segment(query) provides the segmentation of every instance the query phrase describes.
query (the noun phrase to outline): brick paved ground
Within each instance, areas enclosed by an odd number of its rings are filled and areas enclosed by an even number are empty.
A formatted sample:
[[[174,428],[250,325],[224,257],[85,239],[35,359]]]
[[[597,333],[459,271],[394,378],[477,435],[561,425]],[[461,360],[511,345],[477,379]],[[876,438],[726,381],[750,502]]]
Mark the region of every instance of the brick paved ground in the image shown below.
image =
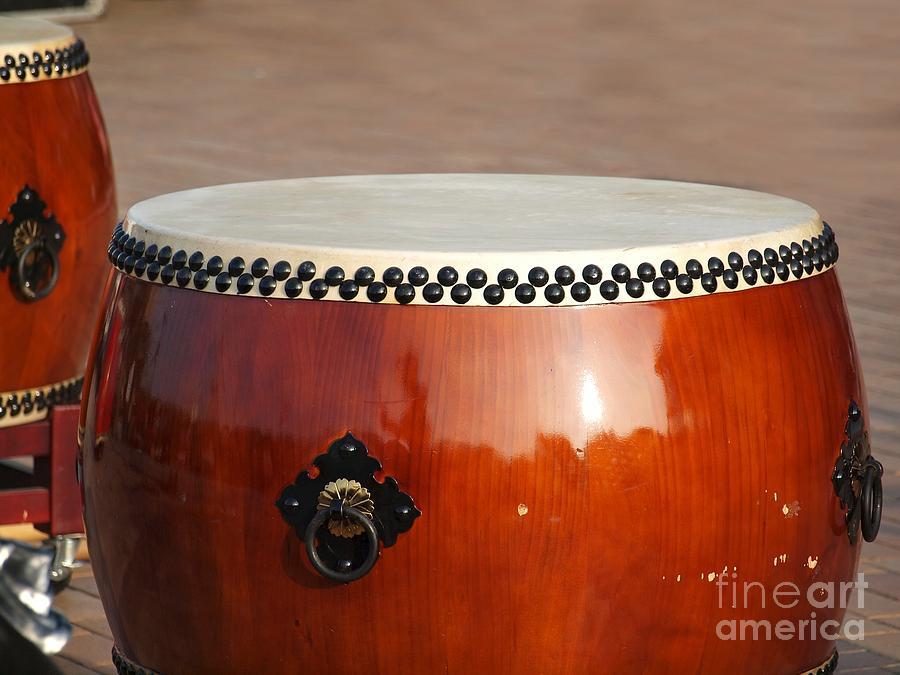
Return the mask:
[[[772,0],[727,5],[711,0],[629,2],[580,0],[461,0],[451,3],[345,0],[292,2],[273,0],[113,0],[106,19],[77,27],[92,52],[92,73],[106,117],[116,163],[121,207],[161,192],[214,183],[290,176],[403,171],[497,171],[633,175],[732,184],[789,195],[816,205],[837,230],[842,256],[839,268],[867,377],[873,445],[887,468],[885,517],[878,543],[863,547],[863,568],[872,584],[866,597],[867,640],[841,644],[841,672],[900,672],[900,299],[898,210],[900,205],[900,6],[893,0],[785,2]],[[68,672],[109,672],[109,636],[88,570],[57,601],[78,627],[61,660]]]

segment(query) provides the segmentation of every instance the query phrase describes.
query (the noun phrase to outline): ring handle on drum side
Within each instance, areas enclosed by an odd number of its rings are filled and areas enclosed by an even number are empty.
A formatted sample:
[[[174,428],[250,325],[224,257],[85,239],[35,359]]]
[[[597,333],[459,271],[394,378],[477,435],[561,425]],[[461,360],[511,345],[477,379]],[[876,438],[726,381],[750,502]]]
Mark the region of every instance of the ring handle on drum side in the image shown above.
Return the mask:
[[[882,464],[870,456],[863,467],[862,484],[860,495],[861,517],[861,528],[864,539],[869,542],[873,542],[877,536],[880,527],[883,498],[882,480],[883,470]]]
[[[379,556],[379,538],[378,533],[371,519],[355,508],[344,505],[343,500],[335,499],[327,509],[320,510],[310,523],[305,534],[305,544],[308,557],[313,566],[322,576],[341,583],[349,583],[363,577],[373,568]],[[318,532],[328,521],[335,518],[348,521],[363,528],[367,540],[368,554],[362,564],[354,569],[351,560],[339,559],[336,564],[336,569],[329,568],[318,553],[316,542]]]
[[[16,271],[16,282],[20,293],[26,300],[37,301],[49,295],[57,283],[59,276],[59,261],[57,253],[40,239],[36,239],[28,244],[21,252],[18,257]],[[33,255],[38,255],[39,250],[49,257],[51,268],[51,275],[49,281],[42,287],[37,289],[33,288],[27,275],[28,259]]]
[[[307,471],[301,471],[295,480],[284,488],[275,503],[284,519],[304,543],[309,560],[317,573],[336,582],[347,583],[360,579],[372,570],[382,551],[397,544],[399,536],[409,531],[421,513],[410,496],[401,491],[395,478],[386,475],[382,481],[375,480],[375,473],[382,470],[381,462],[369,455],[365,444],[348,432],[330,444],[326,453],[317,456],[313,462],[317,470],[315,478]]]

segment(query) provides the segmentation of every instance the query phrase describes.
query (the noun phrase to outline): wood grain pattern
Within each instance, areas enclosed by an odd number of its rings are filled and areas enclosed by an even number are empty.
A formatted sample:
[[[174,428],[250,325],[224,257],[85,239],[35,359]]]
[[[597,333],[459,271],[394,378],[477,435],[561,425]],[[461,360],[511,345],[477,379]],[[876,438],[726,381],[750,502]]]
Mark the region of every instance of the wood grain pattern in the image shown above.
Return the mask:
[[[713,575],[725,570],[772,590],[779,582],[843,581],[853,577],[860,546],[850,546],[830,480],[851,397],[866,405],[850,327],[836,275],[832,271],[802,282],[704,298],[582,308],[398,307],[221,297],[153,285],[113,273],[83,409],[85,514],[97,582],[118,648],[139,664],[168,673],[259,672],[385,673],[797,672],[825,661],[834,645],[826,640],[721,642],[714,629],[721,619],[839,619],[844,611],[813,608],[805,600],[792,609],[720,609]],[[347,586],[333,585],[312,572],[299,541],[273,507],[280,490],[348,429],[361,439],[424,513],[364,578]],[[782,509],[797,502],[799,514],[788,519]]]
[[[62,79],[0,87],[0,126],[3,130],[3,150],[0,154],[0,216],[7,218],[7,211],[26,184],[37,192],[63,228],[67,236],[60,253],[60,275],[56,287],[46,298],[30,303],[18,299],[10,286],[8,270],[0,273],[0,316],[4,317],[0,337],[0,390],[16,390],[59,382],[82,374],[95,322],[103,276],[106,272],[105,247],[115,222],[115,195],[109,147],[100,111],[88,73]]]

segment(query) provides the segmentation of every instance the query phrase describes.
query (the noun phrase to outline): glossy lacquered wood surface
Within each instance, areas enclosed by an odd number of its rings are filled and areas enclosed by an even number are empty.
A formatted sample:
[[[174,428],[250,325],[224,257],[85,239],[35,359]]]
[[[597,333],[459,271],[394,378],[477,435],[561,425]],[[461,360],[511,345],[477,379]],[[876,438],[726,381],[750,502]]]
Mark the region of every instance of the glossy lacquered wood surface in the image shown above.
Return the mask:
[[[115,195],[109,147],[98,103],[88,73],[47,81],[0,86],[0,127],[3,137],[0,159],[0,219],[9,219],[8,209],[26,185],[36,191],[62,226],[66,237],[59,255],[59,280],[47,298],[27,303],[16,296],[10,282],[10,270],[0,271],[0,315],[3,319],[0,338],[0,391],[16,390],[59,382],[82,374],[96,321],[100,291],[106,271],[105,249],[115,222]]]
[[[166,673],[579,673],[624,672],[791,673],[825,662],[835,645],[825,640],[720,641],[714,631],[719,619],[840,619],[843,609],[781,608],[721,609],[713,576],[725,569],[771,590],[780,582],[842,581],[853,577],[860,545],[850,546],[830,480],[851,397],[865,405],[853,340],[834,271],[797,283],[693,299],[581,308],[410,307],[221,297],[150,284],[113,272],[83,408],[85,512],[94,569],[116,644],[131,660]],[[299,540],[273,506],[281,489],[347,430],[361,439],[423,512],[414,527],[381,555],[371,574],[349,585],[335,585],[313,573]]]

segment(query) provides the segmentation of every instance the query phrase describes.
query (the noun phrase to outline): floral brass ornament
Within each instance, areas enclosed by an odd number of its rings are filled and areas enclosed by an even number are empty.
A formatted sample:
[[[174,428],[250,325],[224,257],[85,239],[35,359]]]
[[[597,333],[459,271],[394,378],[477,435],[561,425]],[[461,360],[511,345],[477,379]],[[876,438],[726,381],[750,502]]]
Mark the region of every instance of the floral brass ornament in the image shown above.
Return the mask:
[[[369,491],[362,487],[358,481],[342,478],[335,481],[328,483],[319,495],[317,510],[329,509],[334,500],[339,500],[346,506],[357,509],[368,518],[372,520],[373,512],[373,505]],[[364,527],[345,517],[331,517],[328,522],[328,529],[333,535],[346,538],[351,538],[364,533]]]
[[[865,540],[870,542],[875,540],[880,526],[882,506],[882,481],[883,469],[882,464],[872,457],[868,438],[862,413],[857,403],[851,400],[848,410],[848,418],[845,428],[845,439],[841,445],[840,452],[834,467],[832,482],[841,507],[847,511],[845,518],[848,536],[851,544],[856,543],[860,528]]]
[[[397,481],[389,476],[379,483],[373,475],[382,469],[381,463],[369,455],[366,445],[349,433],[331,443],[326,453],[319,455],[313,462],[319,474],[314,478],[304,469],[291,485],[285,486],[275,504],[284,519],[306,545],[307,554],[315,570],[326,578],[345,583],[361,578],[371,570],[378,558],[381,547],[388,548],[395,544],[399,535],[408,531],[421,513],[410,496],[400,491]]]
[[[59,274],[59,255],[65,239],[65,233],[53,214],[45,212],[47,207],[36,191],[26,185],[18,194],[16,200],[9,208],[11,219],[0,221],[0,270],[10,269],[10,283],[23,301],[34,301],[46,297],[56,285]]]

